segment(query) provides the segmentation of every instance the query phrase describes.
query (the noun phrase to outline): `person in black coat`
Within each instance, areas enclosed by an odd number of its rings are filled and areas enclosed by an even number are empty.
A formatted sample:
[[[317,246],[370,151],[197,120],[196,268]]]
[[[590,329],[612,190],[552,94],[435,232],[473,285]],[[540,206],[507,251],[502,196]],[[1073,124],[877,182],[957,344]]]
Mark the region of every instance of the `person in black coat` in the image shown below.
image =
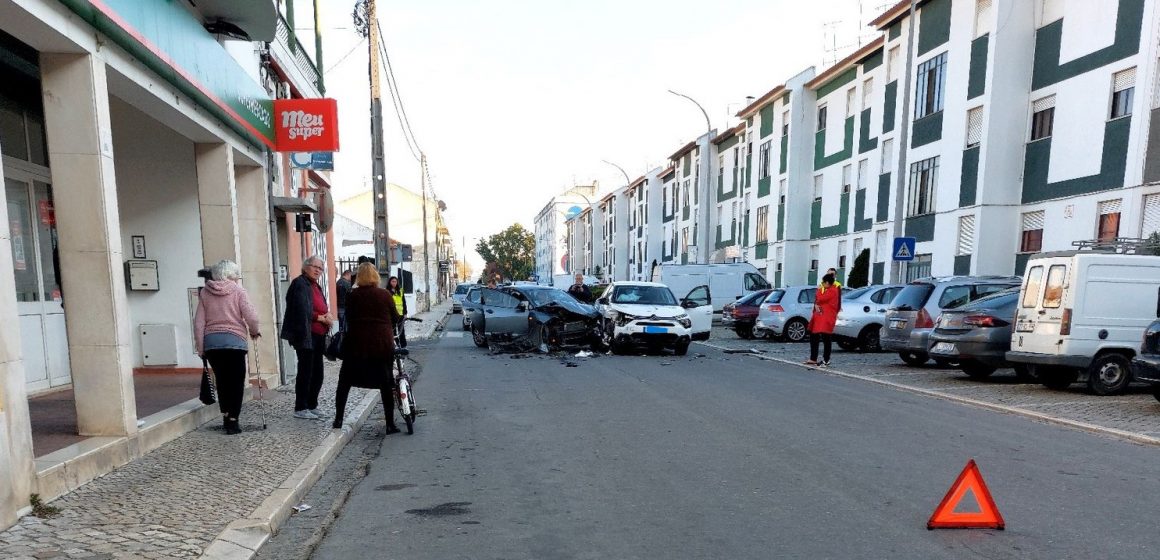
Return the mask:
[[[339,331],[343,333],[346,329],[345,322],[346,299],[353,288],[352,282],[353,270],[347,268],[336,283],[336,303],[339,326]]]
[[[329,312],[326,298],[318,281],[322,274],[324,263],[319,257],[311,256],[304,261],[301,275],[292,281],[286,296],[286,307],[280,337],[285,340],[295,349],[297,358],[297,374],[295,382],[295,408],[294,417],[305,419],[319,419],[318,398],[323,382],[323,360],[326,343],[326,336],[334,319]]]
[[[395,302],[390,292],[379,287],[380,277],[373,264],[364,264],[359,266],[354,289],[348,299],[348,329],[344,335],[342,347],[342,362],[336,395],[336,414],[331,427],[338,429],[342,427],[346,404],[351,386],[379,388],[386,415],[386,434],[399,432],[394,420],[394,382],[392,370],[395,349],[393,325],[399,317]]]
[[[584,282],[584,276],[581,274],[575,274],[575,283],[567,289],[567,293],[571,295],[580,302],[591,304],[593,301],[592,293],[589,287]]]

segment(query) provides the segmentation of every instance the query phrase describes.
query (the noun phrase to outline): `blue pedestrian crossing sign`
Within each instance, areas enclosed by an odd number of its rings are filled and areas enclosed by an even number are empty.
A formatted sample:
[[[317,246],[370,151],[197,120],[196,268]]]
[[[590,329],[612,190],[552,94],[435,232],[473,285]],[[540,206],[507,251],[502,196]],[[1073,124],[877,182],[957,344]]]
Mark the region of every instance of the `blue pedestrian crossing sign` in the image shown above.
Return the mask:
[[[894,261],[912,261],[914,258],[916,243],[915,237],[894,237],[892,257]]]

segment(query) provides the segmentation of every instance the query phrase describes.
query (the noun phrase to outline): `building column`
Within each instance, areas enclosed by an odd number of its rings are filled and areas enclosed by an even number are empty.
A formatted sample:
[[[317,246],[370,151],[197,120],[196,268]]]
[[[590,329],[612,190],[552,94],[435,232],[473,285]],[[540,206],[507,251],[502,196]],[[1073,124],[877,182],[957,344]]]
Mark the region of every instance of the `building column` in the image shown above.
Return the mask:
[[[196,144],[195,149],[203,255],[204,262],[208,267],[221,260],[230,260],[242,265],[239,235],[239,224],[236,194],[233,148],[225,143],[210,144]]]
[[[275,382],[279,378],[277,352],[278,339],[276,309],[276,272],[273,268],[271,252],[270,216],[267,193],[267,170],[261,167],[238,167],[236,171],[237,222],[243,283],[251,301],[258,313],[262,337],[253,342],[254,353],[251,357],[255,369],[270,381]]]
[[[47,137],[52,174],[70,358],[80,434],[90,436],[123,436],[135,433],[137,419],[132,371],[130,308],[127,304],[113,153],[105,63],[91,54],[41,54],[42,85]]]

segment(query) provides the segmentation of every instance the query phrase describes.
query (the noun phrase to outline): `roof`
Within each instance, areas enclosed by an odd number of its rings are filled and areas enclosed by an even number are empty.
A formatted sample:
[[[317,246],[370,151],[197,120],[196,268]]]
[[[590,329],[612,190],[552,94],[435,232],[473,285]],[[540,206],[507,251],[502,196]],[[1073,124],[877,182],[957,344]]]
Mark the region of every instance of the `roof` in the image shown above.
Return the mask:
[[[642,175],[627,185],[627,188],[632,188],[640,184],[645,181],[646,177],[646,176]]]
[[[679,159],[691,151],[696,147],[696,140],[691,141],[669,157],[668,159],[671,161],[675,161]]]
[[[745,129],[745,123],[743,122],[728,130],[723,134],[716,137],[711,141],[715,144],[719,144],[723,142],[729,138],[734,136],[744,131]]]
[[[860,61],[882,47],[884,43],[884,39],[880,36],[869,43],[827,69],[805,84],[805,87],[809,89],[815,89],[829,81],[847,69]]]
[[[883,29],[891,25],[900,20],[908,14],[911,0],[900,0],[899,2],[887,10],[869,23],[868,26],[878,29]],[[920,6],[928,2],[930,0],[916,0],[916,9]]]
[[[670,166],[662,170],[658,173],[658,177],[662,179],[667,176],[675,172],[676,166],[671,164]]]
[[[758,112],[763,107],[774,100],[780,95],[786,91],[785,85],[783,84],[775,87],[736,114],[737,117],[744,119]]]

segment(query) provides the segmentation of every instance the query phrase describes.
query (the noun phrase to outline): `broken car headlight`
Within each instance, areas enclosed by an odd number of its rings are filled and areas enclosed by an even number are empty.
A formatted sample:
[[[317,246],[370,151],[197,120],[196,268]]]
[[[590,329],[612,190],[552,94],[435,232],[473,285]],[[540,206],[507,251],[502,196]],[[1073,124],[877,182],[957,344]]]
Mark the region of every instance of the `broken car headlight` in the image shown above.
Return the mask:
[[[692,324],[691,318],[686,314],[682,314],[673,318],[678,321],[682,327],[687,328],[691,328]]]
[[[621,312],[618,312],[616,316],[616,322],[617,326],[624,326],[630,322],[643,318],[640,317]]]

